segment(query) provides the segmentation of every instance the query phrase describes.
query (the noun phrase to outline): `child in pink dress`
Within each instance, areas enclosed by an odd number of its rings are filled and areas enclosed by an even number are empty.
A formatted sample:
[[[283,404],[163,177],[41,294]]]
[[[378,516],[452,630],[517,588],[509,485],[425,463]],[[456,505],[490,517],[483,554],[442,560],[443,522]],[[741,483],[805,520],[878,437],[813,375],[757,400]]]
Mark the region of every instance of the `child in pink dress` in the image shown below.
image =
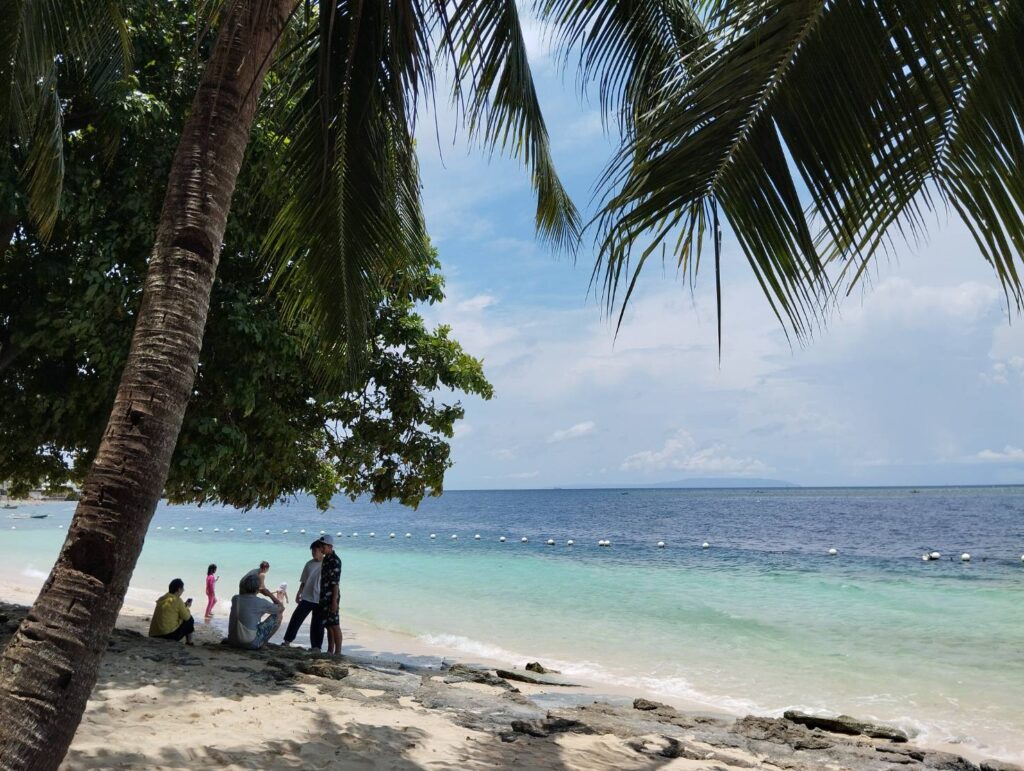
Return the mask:
[[[205,614],[206,619],[211,617],[217,601],[215,593],[215,584],[218,579],[216,575],[217,567],[215,563],[208,566],[208,571],[206,579],[206,594],[208,598],[208,603]]]

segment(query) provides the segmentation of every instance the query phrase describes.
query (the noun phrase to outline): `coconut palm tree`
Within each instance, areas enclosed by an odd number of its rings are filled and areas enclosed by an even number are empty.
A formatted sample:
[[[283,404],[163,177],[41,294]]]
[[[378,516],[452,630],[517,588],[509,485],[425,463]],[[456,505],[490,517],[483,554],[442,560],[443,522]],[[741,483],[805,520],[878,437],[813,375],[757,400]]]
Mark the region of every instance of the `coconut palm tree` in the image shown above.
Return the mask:
[[[5,768],[56,768],[72,740],[160,493],[191,389],[232,191],[264,81],[280,46],[279,66],[268,101],[284,115],[279,183],[286,198],[266,246],[294,310],[335,331],[353,349],[378,283],[395,267],[389,261],[424,243],[413,139],[417,106],[435,91],[434,66],[446,63],[453,73],[455,102],[473,137],[486,147],[502,146],[527,165],[537,197],[536,228],[556,246],[572,248],[580,238],[580,217],[554,172],[515,0],[211,0],[206,5],[219,31],[173,165],[128,363],[106,432],[60,556],[30,613],[0,661],[0,758]],[[648,258],[670,251],[685,273],[696,272],[703,245],[712,244],[719,279],[721,219],[728,223],[780,319],[802,335],[833,297],[837,278],[857,279],[872,256],[899,232],[921,233],[925,211],[945,202],[966,221],[1018,307],[1023,295],[1016,265],[1024,238],[1021,174],[1024,85],[1018,79],[1023,3],[1012,0],[534,0],[533,8],[587,86],[596,88],[604,114],[623,137],[623,147],[602,178],[606,194],[595,225],[600,259],[594,270],[612,304],[623,279],[627,298]],[[57,14],[59,30],[75,29],[63,9],[111,7],[111,0],[7,0],[8,20],[25,34],[0,36],[0,74],[9,85],[25,40],[46,40],[31,12]],[[63,52],[55,37],[19,83],[28,90]],[[56,164],[29,172],[41,200],[53,200]],[[34,124],[52,128],[58,100]],[[9,98],[0,104],[4,120],[15,113]],[[38,128],[23,135],[41,142]]]

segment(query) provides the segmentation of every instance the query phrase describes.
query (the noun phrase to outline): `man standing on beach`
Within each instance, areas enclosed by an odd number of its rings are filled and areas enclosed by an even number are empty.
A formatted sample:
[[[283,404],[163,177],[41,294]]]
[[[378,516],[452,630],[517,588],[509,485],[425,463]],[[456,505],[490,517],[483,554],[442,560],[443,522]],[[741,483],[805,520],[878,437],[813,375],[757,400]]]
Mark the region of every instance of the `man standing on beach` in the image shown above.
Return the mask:
[[[263,595],[272,601],[277,602],[275,595],[267,589],[265,580],[270,568],[270,564],[266,561],[262,561],[258,568],[248,571],[243,577],[239,585],[239,591],[242,592],[242,581],[244,581],[250,576],[256,576],[259,581],[259,589],[258,593]]]
[[[321,562],[324,556],[324,544],[315,540],[310,546],[312,557],[305,565],[301,574],[299,586],[296,595],[297,606],[293,612],[284,636],[284,644],[291,644],[295,639],[299,629],[307,616],[312,613],[309,635],[312,650],[321,651],[324,634],[324,628],[320,606],[320,580]]]
[[[324,553],[320,571],[320,606],[324,625],[328,638],[328,654],[341,656],[342,634],[339,615],[341,562],[334,549],[333,536],[326,534],[320,537],[319,542],[322,546]]]

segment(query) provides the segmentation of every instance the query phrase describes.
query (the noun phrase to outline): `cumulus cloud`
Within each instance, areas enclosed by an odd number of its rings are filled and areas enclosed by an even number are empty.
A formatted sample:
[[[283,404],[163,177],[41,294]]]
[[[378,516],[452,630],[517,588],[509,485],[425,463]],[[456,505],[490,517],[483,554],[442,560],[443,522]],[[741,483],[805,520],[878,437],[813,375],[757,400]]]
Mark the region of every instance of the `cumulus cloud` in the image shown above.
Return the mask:
[[[691,435],[686,430],[681,430],[665,441],[661,449],[642,451],[628,456],[621,464],[621,470],[647,472],[667,470],[677,470],[691,473],[712,474],[752,475],[770,471],[769,467],[761,461],[753,458],[739,458],[728,455],[723,447],[719,445],[699,447]]]
[[[566,429],[556,430],[548,437],[547,442],[552,443],[578,438],[592,434],[596,427],[594,421],[586,421],[574,425]]]
[[[989,449],[983,450],[975,455],[976,459],[983,462],[1000,463],[1019,463],[1024,462],[1024,449],[1015,447],[1007,444],[1001,451],[996,451]]]

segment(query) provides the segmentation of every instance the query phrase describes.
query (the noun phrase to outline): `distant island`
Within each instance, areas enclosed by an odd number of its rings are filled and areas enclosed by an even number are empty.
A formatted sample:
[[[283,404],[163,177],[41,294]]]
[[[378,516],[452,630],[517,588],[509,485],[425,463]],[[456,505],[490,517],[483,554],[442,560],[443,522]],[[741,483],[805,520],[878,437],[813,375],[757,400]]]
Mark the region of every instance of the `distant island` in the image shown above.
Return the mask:
[[[782,480],[762,478],[742,477],[699,477],[672,481],[626,484],[584,485],[576,485],[563,489],[668,489],[691,488],[797,488],[801,485]]]

